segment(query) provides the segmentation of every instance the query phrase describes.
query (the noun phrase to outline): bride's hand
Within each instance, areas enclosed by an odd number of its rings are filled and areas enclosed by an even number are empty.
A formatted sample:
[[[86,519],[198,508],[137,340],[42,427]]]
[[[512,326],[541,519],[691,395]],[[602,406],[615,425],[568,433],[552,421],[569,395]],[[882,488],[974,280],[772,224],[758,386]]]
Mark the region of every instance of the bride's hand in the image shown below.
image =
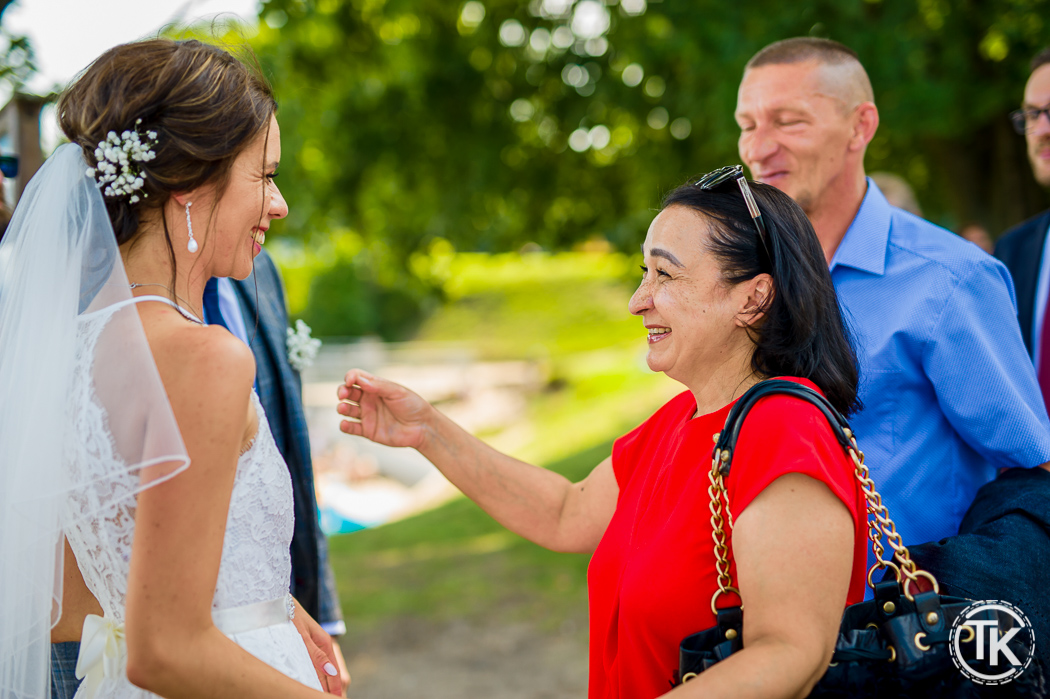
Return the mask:
[[[338,696],[345,696],[345,688],[339,670],[336,666],[337,658],[333,646],[333,639],[302,607],[299,602],[295,601],[295,612],[293,623],[303,639],[318,676],[319,682],[326,693]]]
[[[430,404],[415,393],[395,383],[372,375],[359,369],[353,369],[347,373],[343,384],[337,391],[340,402],[336,409],[340,414],[351,419],[342,421],[340,427],[343,432],[354,435],[363,436],[375,442],[394,447],[421,447],[425,439],[427,422],[432,412]]]

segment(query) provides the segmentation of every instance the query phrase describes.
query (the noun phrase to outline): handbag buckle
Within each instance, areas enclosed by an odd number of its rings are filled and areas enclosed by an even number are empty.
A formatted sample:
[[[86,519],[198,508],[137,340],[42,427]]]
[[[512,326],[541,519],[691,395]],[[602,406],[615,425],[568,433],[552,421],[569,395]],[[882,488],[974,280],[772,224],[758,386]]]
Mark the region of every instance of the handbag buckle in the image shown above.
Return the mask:
[[[913,575],[906,577],[903,587],[903,591],[906,598],[910,601],[915,602],[915,596],[909,592],[909,586],[914,580],[916,583],[919,577],[927,579],[932,585],[932,590],[935,594],[939,594],[939,584],[935,577],[927,571],[920,569],[916,569]]]
[[[716,590],[711,601],[711,607],[713,614],[717,616],[719,611],[716,605],[716,602],[721,594],[735,593],[740,598],[740,594],[738,589],[732,586],[726,586],[725,588]],[[742,602],[739,606],[742,610],[743,608]]]

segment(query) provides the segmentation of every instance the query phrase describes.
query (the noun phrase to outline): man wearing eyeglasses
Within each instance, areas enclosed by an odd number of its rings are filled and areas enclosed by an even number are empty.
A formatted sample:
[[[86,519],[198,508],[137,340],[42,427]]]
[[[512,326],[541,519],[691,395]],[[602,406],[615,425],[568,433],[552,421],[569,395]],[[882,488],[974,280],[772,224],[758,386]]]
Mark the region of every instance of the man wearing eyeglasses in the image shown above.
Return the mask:
[[[996,245],[995,255],[1005,263],[1010,271],[1017,289],[1018,318],[1024,340],[1035,365],[1045,401],[1050,404],[1050,341],[1045,339],[1045,334],[1050,332],[1050,324],[1045,323],[1048,296],[1050,291],[1050,255],[1046,254],[1047,238],[1050,233],[1050,209],[1018,225],[1006,232]],[[1025,88],[1022,108],[1010,114],[1015,130],[1024,135],[1027,143],[1027,150],[1034,177],[1041,186],[1050,187],[1050,47],[1041,52],[1032,60],[1030,77]]]
[[[1035,467],[1050,461],[1050,424],[1014,313],[1016,306],[1009,274],[1000,262],[946,230],[891,205],[864,172],[863,156],[880,123],[871,84],[855,53],[840,43],[801,37],[771,44],[750,59],[742,77],[735,116],[740,127],[739,154],[755,179],[774,185],[794,198],[807,213],[822,244],[846,318],[853,328],[861,376],[859,395],[865,406],[851,420],[877,485],[906,545],[954,536],[977,491],[1005,467]]]

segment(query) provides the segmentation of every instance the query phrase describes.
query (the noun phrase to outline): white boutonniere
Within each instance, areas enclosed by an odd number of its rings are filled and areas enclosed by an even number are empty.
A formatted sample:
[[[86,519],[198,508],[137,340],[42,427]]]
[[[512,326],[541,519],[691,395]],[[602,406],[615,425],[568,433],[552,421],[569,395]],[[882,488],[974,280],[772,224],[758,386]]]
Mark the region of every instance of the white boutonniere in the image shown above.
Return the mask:
[[[289,362],[297,371],[301,372],[312,365],[322,344],[320,340],[311,337],[311,328],[301,319],[296,321],[295,329],[287,328],[287,349]]]

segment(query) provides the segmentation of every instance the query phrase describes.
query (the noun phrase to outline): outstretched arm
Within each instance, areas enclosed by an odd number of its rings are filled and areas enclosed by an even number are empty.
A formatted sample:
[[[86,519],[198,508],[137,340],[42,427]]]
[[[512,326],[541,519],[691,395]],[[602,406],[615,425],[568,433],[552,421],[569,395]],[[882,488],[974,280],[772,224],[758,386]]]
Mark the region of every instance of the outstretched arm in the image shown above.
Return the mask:
[[[522,462],[499,452],[465,431],[416,394],[399,385],[357,369],[349,371],[338,393],[341,402],[337,410],[348,419],[341,423],[342,431],[390,446],[413,446],[436,466],[452,483],[508,529],[546,548],[566,552],[592,552],[600,541],[615,509],[618,491],[610,457],[597,466],[583,481],[574,484],[560,474]]]

